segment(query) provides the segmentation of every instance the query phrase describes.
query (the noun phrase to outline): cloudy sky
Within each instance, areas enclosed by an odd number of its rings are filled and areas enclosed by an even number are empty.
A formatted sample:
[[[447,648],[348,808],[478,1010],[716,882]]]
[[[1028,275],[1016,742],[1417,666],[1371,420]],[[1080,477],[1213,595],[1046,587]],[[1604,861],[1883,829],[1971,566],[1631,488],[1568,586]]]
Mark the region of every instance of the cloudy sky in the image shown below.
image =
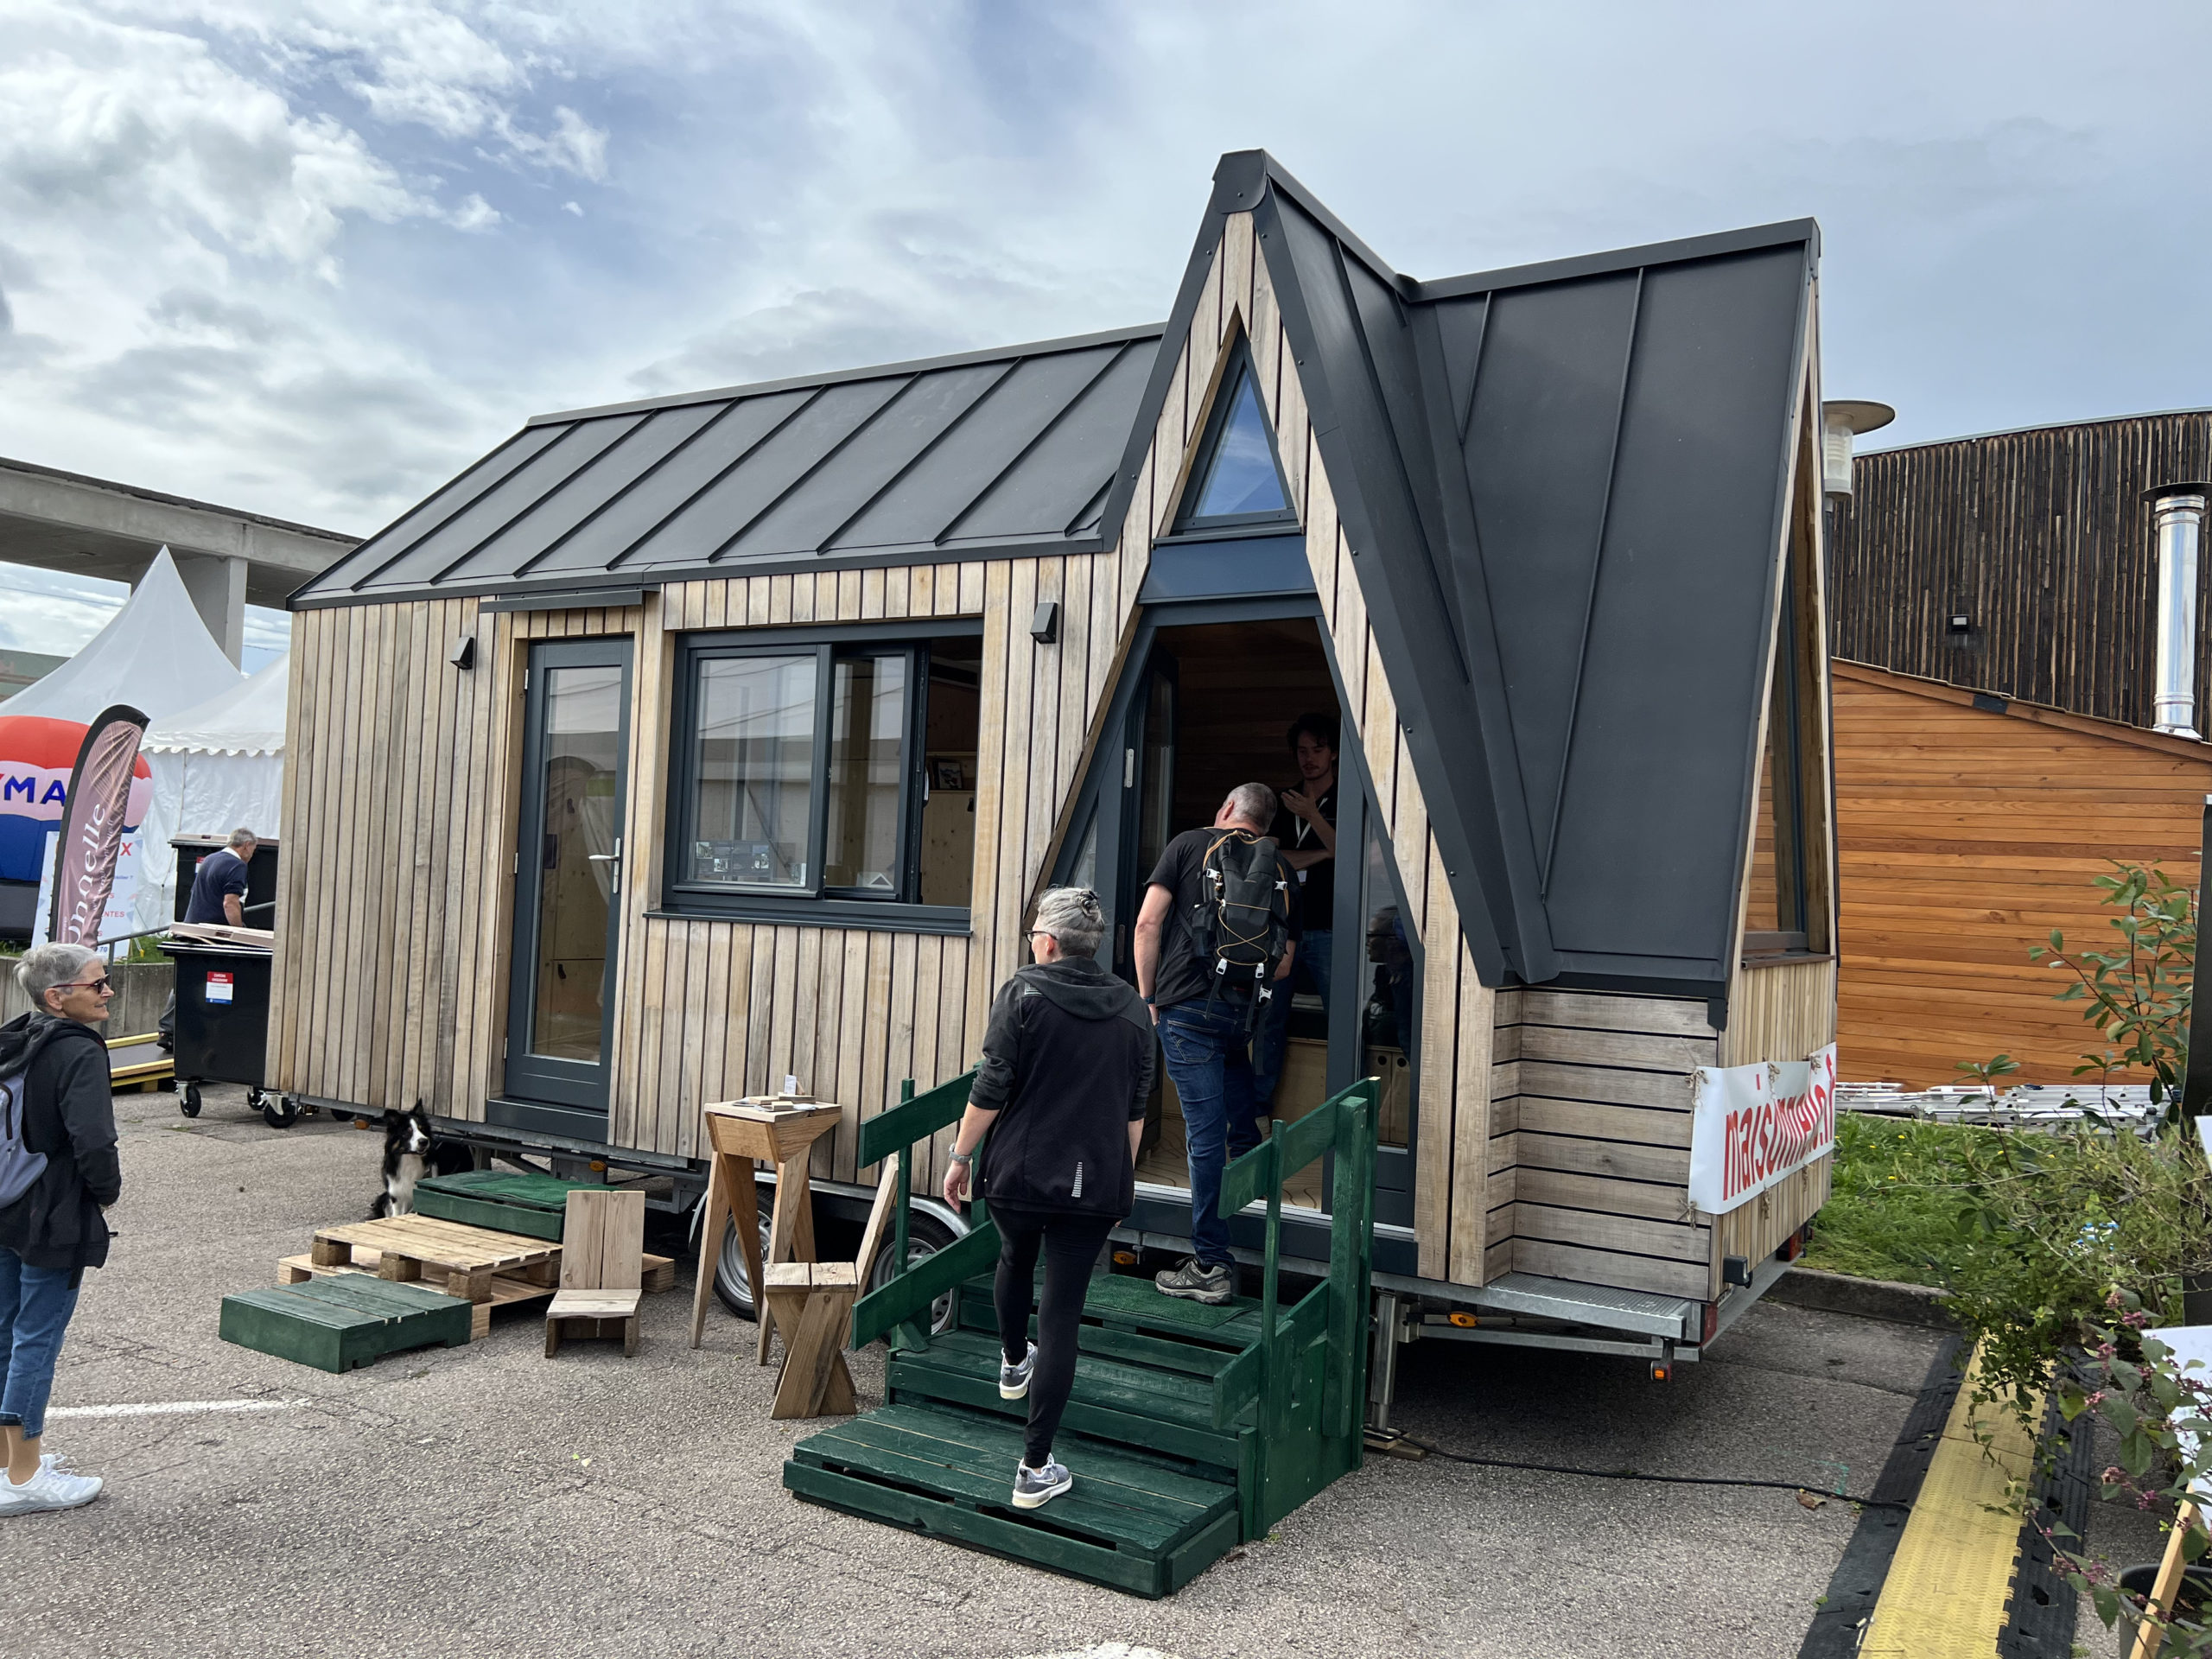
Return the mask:
[[[2209,123],[2193,72],[2212,46],[2212,10],[2193,5],[1574,3],[447,3],[415,0],[0,0],[0,454],[365,535],[540,410],[1151,321],[1165,315],[1220,151],[1265,145],[1401,270],[1429,277],[1807,214],[1821,220],[1827,390],[1894,403],[1899,441],[2212,402],[2212,343],[2198,301],[2212,232],[2201,167]],[[121,589],[0,566],[0,646],[73,651],[118,602]],[[254,641],[281,645],[283,618],[257,613]]]

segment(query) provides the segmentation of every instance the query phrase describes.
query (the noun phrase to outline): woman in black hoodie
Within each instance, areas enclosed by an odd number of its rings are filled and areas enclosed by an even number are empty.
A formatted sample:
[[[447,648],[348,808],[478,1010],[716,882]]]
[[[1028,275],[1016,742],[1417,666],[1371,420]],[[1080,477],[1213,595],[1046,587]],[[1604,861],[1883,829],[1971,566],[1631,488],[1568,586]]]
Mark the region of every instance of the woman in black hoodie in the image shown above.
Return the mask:
[[[110,1236],[102,1211],[119,1198],[121,1180],[107,1052],[96,1027],[106,1020],[113,989],[96,953],[79,945],[51,943],[27,952],[16,970],[33,1010],[0,1027],[0,1104],[26,1151],[44,1160],[43,1168],[16,1198],[0,1210],[0,1437],[8,1465],[0,1480],[0,1516],[78,1507],[99,1494],[100,1479],[71,1474],[41,1451],[43,1420],[63,1332],[74,1309],[85,1268],[105,1263]]]
[[[1080,1319],[1090,1274],[1112,1227],[1133,1209],[1135,1161],[1154,1071],[1155,1039],[1148,1012],[1135,990],[1093,959],[1107,925],[1097,895],[1087,889],[1052,888],[1043,896],[1028,940],[1035,964],[1018,970],[995,995],[969,1101],[959,1128],[943,1191],[955,1206],[966,1199],[976,1147],[990,1134],[979,1188],[1002,1237],[994,1296],[1002,1344],[1001,1397],[1030,1401],[1025,1455],[1014,1478],[1013,1505],[1034,1509],[1071,1487],[1072,1475],[1050,1454],[1073,1381]],[[1046,1267],[1037,1342],[1028,1342],[1035,1268],[1041,1246]]]

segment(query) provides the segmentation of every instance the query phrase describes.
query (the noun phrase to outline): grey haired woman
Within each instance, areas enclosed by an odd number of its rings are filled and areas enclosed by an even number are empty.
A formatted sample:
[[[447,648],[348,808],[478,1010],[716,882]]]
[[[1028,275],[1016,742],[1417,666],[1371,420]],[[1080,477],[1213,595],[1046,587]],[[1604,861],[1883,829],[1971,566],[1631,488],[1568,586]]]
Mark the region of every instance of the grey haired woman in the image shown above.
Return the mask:
[[[1052,888],[1043,896],[1027,939],[1035,963],[1017,971],[996,993],[969,1105],[961,1122],[943,1191],[954,1205],[966,1199],[976,1148],[990,1132],[980,1187],[1002,1237],[994,1296],[1002,1344],[1000,1396],[1029,1401],[1028,1432],[1011,1500],[1015,1508],[1036,1508],[1071,1487],[1073,1475],[1051,1456],[1055,1435],[1073,1383],[1080,1321],[1090,1274],[1112,1227],[1133,1209],[1135,1155],[1155,1071],[1155,1039],[1148,1012],[1135,990],[1094,960],[1107,924],[1097,894],[1087,889]],[[1046,1262],[1037,1340],[1028,1340],[1039,1249]]]

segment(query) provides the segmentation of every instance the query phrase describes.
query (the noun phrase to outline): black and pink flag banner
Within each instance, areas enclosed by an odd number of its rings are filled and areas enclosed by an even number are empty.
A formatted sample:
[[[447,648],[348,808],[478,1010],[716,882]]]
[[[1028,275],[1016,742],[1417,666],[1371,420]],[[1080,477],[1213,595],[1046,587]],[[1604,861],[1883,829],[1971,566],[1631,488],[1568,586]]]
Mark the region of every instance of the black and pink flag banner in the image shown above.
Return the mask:
[[[149,716],[128,705],[114,705],[102,711],[89,725],[69,781],[55,852],[54,911],[48,936],[53,942],[96,945],[124,836],[125,815],[135,762]]]

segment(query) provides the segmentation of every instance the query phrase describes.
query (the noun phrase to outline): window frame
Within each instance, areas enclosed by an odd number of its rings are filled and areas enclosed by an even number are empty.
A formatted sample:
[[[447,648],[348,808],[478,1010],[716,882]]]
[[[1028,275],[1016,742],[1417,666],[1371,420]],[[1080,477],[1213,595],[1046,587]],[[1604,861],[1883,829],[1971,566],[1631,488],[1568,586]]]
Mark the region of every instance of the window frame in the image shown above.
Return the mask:
[[[1298,524],[1295,498],[1281,458],[1279,437],[1268,419],[1266,402],[1257,391],[1255,370],[1247,340],[1241,336],[1229,349],[1230,360],[1222,375],[1195,454],[1198,458],[1188,475],[1170,533],[1174,536],[1206,535],[1226,531]],[[1274,468],[1283,507],[1262,512],[1203,515],[1196,511],[1218,455],[1221,437],[1243,385],[1252,383],[1255,404],[1267,429],[1268,457]]]
[[[886,930],[964,934],[969,931],[970,906],[927,905],[919,901],[922,807],[930,788],[926,752],[931,642],[952,638],[981,638],[982,619],[942,618],[890,623],[716,631],[678,635],[676,644],[669,742],[669,786],[664,829],[664,861],[655,916],[710,916]],[[701,787],[695,754],[702,665],[709,661],[814,656],[815,715],[810,764],[811,785],[805,844],[809,882],[804,887],[706,882],[686,877]],[[830,886],[824,881],[836,663],[861,657],[902,657],[909,684],[900,728],[897,887],[893,891]]]

